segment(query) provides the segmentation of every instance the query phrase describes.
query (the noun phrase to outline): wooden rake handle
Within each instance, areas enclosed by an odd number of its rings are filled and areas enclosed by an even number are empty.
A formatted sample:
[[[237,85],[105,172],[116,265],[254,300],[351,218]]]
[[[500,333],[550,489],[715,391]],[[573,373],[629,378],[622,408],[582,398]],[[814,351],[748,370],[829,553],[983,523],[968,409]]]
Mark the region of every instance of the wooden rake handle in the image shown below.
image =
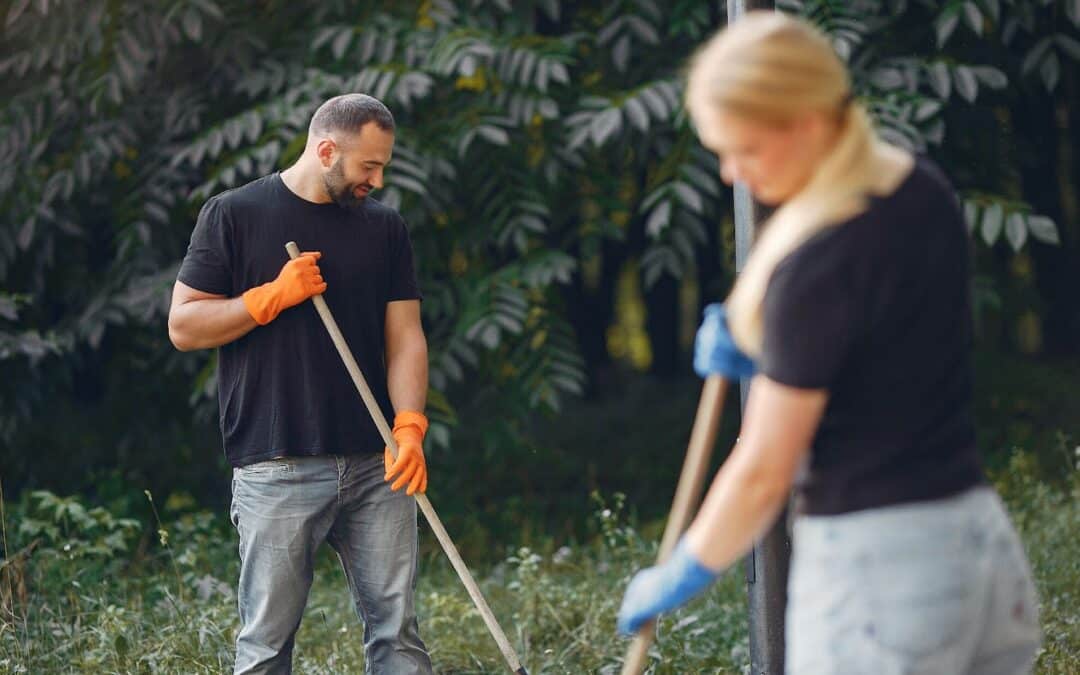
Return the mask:
[[[692,430],[687,452],[676,490],[670,514],[660,544],[657,560],[658,565],[664,563],[670,555],[682,534],[686,529],[701,493],[721,418],[726,386],[726,379],[716,374],[707,378],[704,384]],[[655,625],[650,621],[636,635],[624,659],[621,675],[640,675],[644,670],[647,660],[649,647],[654,637]]]
[[[422,493],[417,492],[414,496],[422,512],[497,644],[512,672],[521,675],[528,674],[500,626],[428,498]],[[345,366],[391,454],[396,458],[398,453],[398,447],[384,416],[323,297],[320,293],[311,298]],[[295,259],[301,254],[295,242],[290,241],[285,246],[290,258]]]

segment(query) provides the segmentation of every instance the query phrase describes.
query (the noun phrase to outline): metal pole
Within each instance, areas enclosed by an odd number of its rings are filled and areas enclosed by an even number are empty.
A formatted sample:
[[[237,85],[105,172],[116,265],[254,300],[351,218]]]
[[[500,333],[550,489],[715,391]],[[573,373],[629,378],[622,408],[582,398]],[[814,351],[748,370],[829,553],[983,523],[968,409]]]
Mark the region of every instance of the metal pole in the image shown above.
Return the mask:
[[[751,674],[756,675],[784,675],[784,619],[790,551],[790,542],[786,528],[787,514],[785,509],[770,530],[758,541],[746,559],[749,607],[749,641],[751,661]],[[766,209],[754,201],[747,187],[741,183],[734,186],[734,210],[737,271],[741,269],[747,258],[756,227],[768,216]],[[773,0],[726,0],[729,22],[754,9],[776,9]],[[745,407],[749,381],[743,381],[740,386],[742,403]]]

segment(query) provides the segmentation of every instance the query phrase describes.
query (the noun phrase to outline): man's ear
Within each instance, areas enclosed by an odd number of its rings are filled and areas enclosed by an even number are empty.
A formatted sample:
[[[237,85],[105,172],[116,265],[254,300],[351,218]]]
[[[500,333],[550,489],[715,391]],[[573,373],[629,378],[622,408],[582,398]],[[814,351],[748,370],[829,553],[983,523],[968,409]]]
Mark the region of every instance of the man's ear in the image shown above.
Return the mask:
[[[338,149],[336,144],[331,138],[324,138],[318,142],[316,149],[316,153],[321,163],[324,168],[329,168],[333,165]]]

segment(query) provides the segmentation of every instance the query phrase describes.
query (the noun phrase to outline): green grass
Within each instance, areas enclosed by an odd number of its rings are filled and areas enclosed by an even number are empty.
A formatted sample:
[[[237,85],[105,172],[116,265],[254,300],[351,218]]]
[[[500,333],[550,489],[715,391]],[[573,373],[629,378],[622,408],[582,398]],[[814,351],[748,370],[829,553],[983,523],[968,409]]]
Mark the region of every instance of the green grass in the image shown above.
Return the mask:
[[[171,522],[151,541],[135,539],[119,518],[80,506],[79,501],[39,497],[9,508],[8,518],[23,523],[22,535],[8,530],[8,538],[42,540],[23,567],[31,593],[0,626],[0,672],[218,673],[229,670],[237,622],[233,586],[236,577],[235,540],[227,522],[220,516],[193,511]],[[597,503],[592,518],[598,535],[589,544],[560,547],[544,554],[523,548],[473,568],[483,591],[530,673],[615,673],[628,642],[614,636],[614,615],[630,573],[652,560],[656,546],[628,524],[618,496],[606,505]],[[1064,488],[1038,480],[1040,469],[1034,456],[1020,451],[995,478],[1025,540],[1040,589],[1045,643],[1036,671],[1040,673],[1074,673],[1080,658],[1080,478],[1080,467],[1070,466]],[[725,574],[710,592],[664,620],[653,652],[654,673],[740,673],[748,662],[745,586],[740,565]],[[428,553],[422,561],[418,600],[422,631],[439,673],[505,673],[502,658],[455,575],[440,554]],[[328,551],[322,557],[298,639],[295,659],[296,673],[356,673],[362,665],[362,627],[353,612],[342,574]]]
[[[1010,461],[1015,448],[1023,448],[1038,455],[1040,478],[1052,482],[1061,477],[1060,466],[1070,461],[1069,456],[1080,440],[1080,358],[1048,360],[980,350],[975,355],[975,411],[978,444],[991,471],[1000,471]]]
[[[677,478],[701,384],[695,379],[657,380],[639,377],[618,380],[615,395],[569,404],[557,420],[536,420],[536,447],[493,446],[485,461],[464,466],[450,453],[432,456],[432,500],[470,565],[489,603],[531,673],[615,673],[628,643],[614,635],[614,614],[631,573],[651,562]],[[164,528],[145,515],[139,524],[122,516],[151,513],[137,491],[93,509],[80,499],[23,493],[16,503],[3,502],[7,564],[0,576],[0,673],[218,673],[230,670],[238,621],[233,590],[237,574],[236,536],[222,509],[207,513],[179,492],[161,504]],[[1055,363],[984,353],[977,358],[977,421],[992,477],[1006,501],[1025,542],[1039,586],[1045,637],[1036,672],[1075,675],[1080,658],[1080,421],[1080,362]],[[742,566],[736,566],[707,594],[664,620],[653,653],[654,673],[742,673],[748,665],[746,598]],[[501,655],[431,535],[422,528],[422,557],[418,596],[421,631],[440,673],[505,673]],[[296,673],[354,673],[362,668],[362,627],[353,612],[343,577],[330,551],[323,552],[295,653]],[[714,466],[735,434],[737,410],[731,396]],[[23,560],[14,555],[35,540],[39,545]],[[595,492],[615,496],[605,506],[589,496]]]
[[[1037,476],[1047,471],[1033,454],[1022,452],[1013,453],[1001,471],[994,473],[994,482],[1006,503],[1024,542],[1039,591],[1043,645],[1037,664],[1037,672],[1058,675],[1076,675],[1080,670],[1080,543],[1080,447],[1075,447],[1068,464],[1059,465],[1060,474],[1053,484],[1042,482]]]
[[[121,551],[86,554],[108,527],[73,532],[61,525],[49,546],[38,550],[27,565],[32,591],[27,605],[17,606],[17,616],[0,629],[0,671],[19,673],[113,672],[196,673],[229,670],[237,622],[232,580],[236,577],[235,545],[221,520],[203,512],[187,515],[165,528],[168,544],[134,565]],[[475,571],[484,594],[531,673],[616,672],[627,642],[614,636],[614,614],[629,576],[655,555],[655,548],[625,524],[619,499],[609,506],[598,505],[595,517],[601,536],[587,547],[563,547],[546,556],[523,547],[494,564]],[[734,672],[747,657],[745,603],[740,573],[727,573],[711,592],[665,622],[653,655],[663,661],[655,673]],[[504,671],[502,658],[465,591],[443,557],[429,554],[422,562],[418,596],[421,629],[439,673],[495,673]],[[297,641],[296,673],[357,672],[363,663],[362,626],[354,614],[340,569],[327,549],[322,556]],[[41,522],[42,509],[30,503],[30,522]]]

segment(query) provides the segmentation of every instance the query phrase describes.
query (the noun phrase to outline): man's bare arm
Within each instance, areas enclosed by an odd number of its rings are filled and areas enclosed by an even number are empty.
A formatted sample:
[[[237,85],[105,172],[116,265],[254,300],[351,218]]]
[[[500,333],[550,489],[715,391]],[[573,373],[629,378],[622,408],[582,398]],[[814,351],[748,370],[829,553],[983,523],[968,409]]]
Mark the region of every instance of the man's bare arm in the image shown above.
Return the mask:
[[[422,412],[425,406],[428,383],[428,351],[420,317],[420,301],[416,300],[393,301],[387,304],[385,322],[385,352],[389,395],[395,412],[407,410]]]
[[[177,281],[174,286],[168,321],[169,338],[179,351],[214,348],[233,341],[248,333],[258,325],[248,311],[241,297],[229,298],[225,296],[205,293]]]

